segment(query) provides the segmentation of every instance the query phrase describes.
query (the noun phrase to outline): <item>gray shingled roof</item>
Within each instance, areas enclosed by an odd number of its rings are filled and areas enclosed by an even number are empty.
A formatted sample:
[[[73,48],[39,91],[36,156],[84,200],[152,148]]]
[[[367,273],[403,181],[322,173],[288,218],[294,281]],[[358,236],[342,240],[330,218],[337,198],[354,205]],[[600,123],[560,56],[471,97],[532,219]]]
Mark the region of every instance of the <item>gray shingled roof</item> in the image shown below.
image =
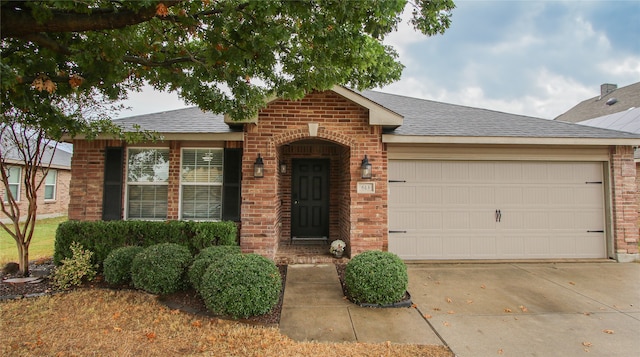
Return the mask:
[[[404,116],[403,125],[387,134],[396,135],[431,136],[487,137],[571,138],[640,138],[638,135],[562,122],[444,103],[373,91],[366,91],[358,94]],[[143,129],[152,130],[161,133],[183,134],[198,133],[230,133],[239,131],[225,124],[223,115],[203,111],[196,107],[186,108],[113,120],[116,124],[120,125],[126,130],[132,130],[135,123]]]
[[[203,111],[197,107],[191,107],[187,108],[135,116],[112,120],[114,123],[120,126],[125,130],[130,131],[134,130],[134,125],[139,125],[142,130],[151,130],[160,133],[226,133],[239,131],[237,129],[233,129],[224,123],[224,115]]]
[[[580,122],[578,124],[589,126],[609,129],[623,131],[640,134],[640,108],[634,108],[621,112],[592,119]]]
[[[53,149],[54,141],[49,146],[52,150],[46,150],[42,158],[42,164],[48,164],[51,160],[51,166],[59,168],[71,168],[71,162],[72,152],[70,150],[68,145],[60,143],[61,146],[56,148],[54,153]],[[18,163],[22,162],[22,159],[15,146],[12,146],[12,143],[4,142],[0,142],[0,150],[3,150],[3,154],[6,159]]]
[[[639,138],[640,136],[628,133],[598,128],[581,126],[576,124],[500,112],[402,96],[373,91],[365,91],[360,94],[404,116],[404,124],[388,134],[397,135],[426,136],[491,137],[559,138]]]
[[[607,115],[625,111],[634,107],[640,107],[640,82],[619,88],[603,96],[599,95],[581,102],[566,112],[555,118],[555,120],[570,122],[578,122]],[[612,98],[616,98],[617,102],[611,105],[606,105],[607,101]]]

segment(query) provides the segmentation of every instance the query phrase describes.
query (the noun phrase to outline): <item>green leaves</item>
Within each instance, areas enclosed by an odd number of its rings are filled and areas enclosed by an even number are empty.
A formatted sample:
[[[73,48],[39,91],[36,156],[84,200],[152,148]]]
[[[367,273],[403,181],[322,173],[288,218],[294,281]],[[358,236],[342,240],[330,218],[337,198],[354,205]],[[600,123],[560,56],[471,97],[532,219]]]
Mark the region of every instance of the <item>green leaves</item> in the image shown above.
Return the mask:
[[[1,49],[3,115],[8,115],[7,108],[39,115],[57,111],[51,109],[79,95],[99,97],[98,104],[124,98],[128,90],[139,90],[145,82],[158,89],[179,91],[184,100],[205,110],[228,113],[238,120],[253,115],[264,105],[264,98],[271,95],[294,99],[314,90],[325,90],[337,84],[363,89],[386,84],[399,79],[403,67],[394,49],[384,45],[379,41],[396,28],[407,2],[403,0],[364,0],[349,2],[337,0],[283,1],[268,0],[260,1],[131,1],[107,2],[98,0],[78,2],[55,1],[22,3],[2,0],[1,5]],[[427,35],[442,33],[450,24],[450,12],[454,6],[450,0],[421,0],[410,4],[414,9],[413,25]],[[39,124],[50,127],[68,125],[64,119],[77,120],[65,111],[59,111]],[[31,83],[37,78],[50,78],[50,83],[47,91],[37,90]],[[76,130],[89,129],[84,122]]]

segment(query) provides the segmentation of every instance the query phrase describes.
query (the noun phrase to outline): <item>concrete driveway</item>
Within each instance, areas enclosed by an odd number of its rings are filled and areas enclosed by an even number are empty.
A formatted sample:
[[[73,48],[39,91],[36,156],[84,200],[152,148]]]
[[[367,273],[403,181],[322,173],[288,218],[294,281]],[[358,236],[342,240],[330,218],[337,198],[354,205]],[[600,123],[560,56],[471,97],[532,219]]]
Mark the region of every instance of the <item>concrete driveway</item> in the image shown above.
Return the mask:
[[[640,356],[640,263],[598,263],[430,264],[408,263],[409,289],[414,303],[441,338],[457,356]]]

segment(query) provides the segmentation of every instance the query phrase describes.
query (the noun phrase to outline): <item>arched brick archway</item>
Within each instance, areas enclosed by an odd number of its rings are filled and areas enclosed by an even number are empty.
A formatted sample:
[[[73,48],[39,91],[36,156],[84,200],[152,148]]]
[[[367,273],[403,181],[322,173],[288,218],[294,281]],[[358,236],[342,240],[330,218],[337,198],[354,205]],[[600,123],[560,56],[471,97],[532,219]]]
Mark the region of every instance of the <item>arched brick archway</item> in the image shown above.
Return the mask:
[[[382,127],[369,124],[369,110],[331,91],[313,93],[299,101],[275,100],[259,113],[257,123],[246,125],[243,149],[242,226],[240,241],[243,251],[258,253],[273,259],[280,245],[290,243],[292,160],[323,159],[330,163],[330,226],[328,240],[341,239],[348,243],[347,253],[352,255],[371,249],[385,250],[387,245],[387,176],[386,172],[387,158],[381,139]],[[361,161],[366,154],[375,166],[374,177],[376,192],[363,194],[357,192]],[[264,178],[254,178],[252,170],[258,154],[264,159]],[[283,173],[279,171],[282,162],[290,169]]]

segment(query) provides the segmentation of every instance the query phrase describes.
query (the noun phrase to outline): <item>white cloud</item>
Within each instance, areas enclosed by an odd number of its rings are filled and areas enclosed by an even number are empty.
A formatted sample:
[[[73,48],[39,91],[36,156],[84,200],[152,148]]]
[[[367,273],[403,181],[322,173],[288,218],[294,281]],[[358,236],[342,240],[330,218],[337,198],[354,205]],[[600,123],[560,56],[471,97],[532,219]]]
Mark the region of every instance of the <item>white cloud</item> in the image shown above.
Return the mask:
[[[119,113],[118,118],[126,117],[159,112],[183,108],[189,106],[181,99],[180,99],[177,93],[162,92],[152,89],[154,88],[146,84],[140,92],[130,92],[127,100],[123,101],[122,104],[131,109],[124,109]]]
[[[599,64],[599,67],[604,73],[609,74],[614,77],[626,77],[634,81],[640,80],[640,57],[630,56],[622,59],[612,60],[607,60]]]

